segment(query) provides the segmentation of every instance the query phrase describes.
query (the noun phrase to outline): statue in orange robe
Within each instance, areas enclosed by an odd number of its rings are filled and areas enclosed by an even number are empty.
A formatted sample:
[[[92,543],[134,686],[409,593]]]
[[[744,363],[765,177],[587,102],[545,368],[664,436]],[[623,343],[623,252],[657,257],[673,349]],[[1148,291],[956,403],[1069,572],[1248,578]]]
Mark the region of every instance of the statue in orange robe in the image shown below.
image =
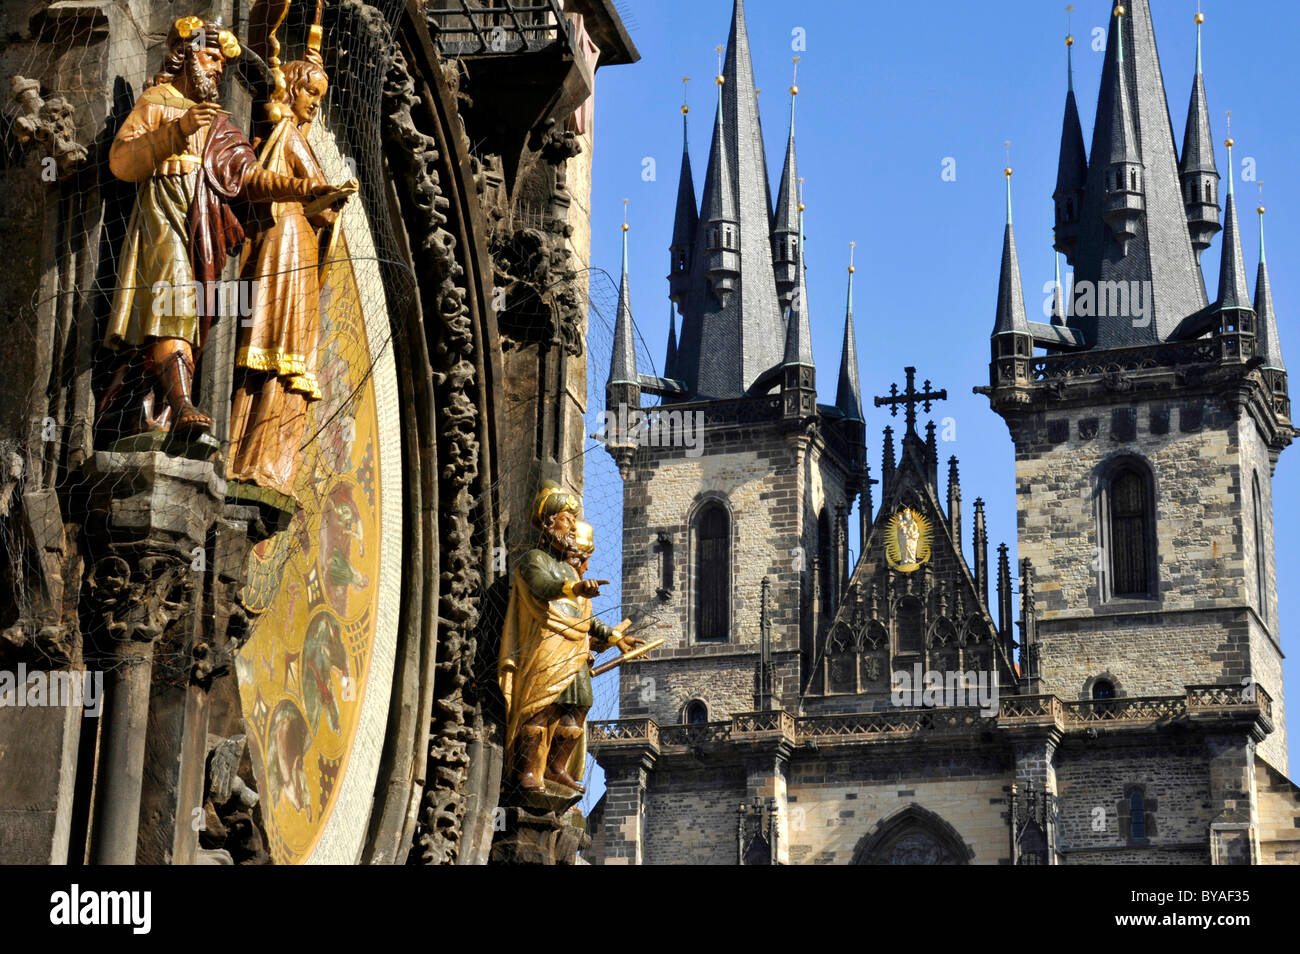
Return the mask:
[[[338,206],[308,213],[302,200],[272,203],[245,262],[242,277],[252,285],[251,314],[241,321],[236,340],[236,375],[231,414],[228,478],[262,486],[292,497],[310,403],[320,399],[321,391],[316,376],[320,313],[320,279],[319,230],[335,225]],[[285,65],[285,92],[279,100],[287,115],[279,120],[261,150],[260,161],[268,169],[290,177],[323,182],[321,169],[305,135],[328,90],[328,79],[317,51],[308,49],[307,58]]]

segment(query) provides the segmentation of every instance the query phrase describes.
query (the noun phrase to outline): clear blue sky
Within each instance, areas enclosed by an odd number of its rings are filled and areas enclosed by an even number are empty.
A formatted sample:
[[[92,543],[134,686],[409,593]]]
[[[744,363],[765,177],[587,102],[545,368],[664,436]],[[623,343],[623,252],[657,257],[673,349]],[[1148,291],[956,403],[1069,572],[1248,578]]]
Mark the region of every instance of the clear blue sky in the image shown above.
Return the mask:
[[[773,189],[779,180],[788,125],[793,30],[803,29],[807,48],[799,53],[798,166],[806,181],[806,255],[819,395],[832,402],[839,362],[849,241],[857,241],[856,318],[864,403],[887,390],[909,364],[952,396],[933,416],[955,418],[958,441],[939,450],[960,457],[966,513],[977,495],[987,500],[991,542],[1015,543],[1014,459],[1007,427],[970,388],[987,382],[988,336],[993,323],[1004,216],[1004,140],[1012,141],[1016,235],[1031,321],[1053,272],[1052,202],[1065,91],[1065,4],[1035,0],[910,3],[748,0],[746,11]],[[642,61],[598,74],[593,202],[593,265],[618,276],[623,198],[630,199],[632,304],[637,327],[661,370],[668,323],[668,253],[681,149],[682,76],[690,76],[691,148],[697,189],[702,188],[714,111],[715,46],[726,43],[732,0],[657,0],[622,4]],[[1205,79],[1221,175],[1226,175],[1225,111],[1231,109],[1245,255],[1252,286],[1258,258],[1256,182],[1243,181],[1243,160],[1251,159],[1265,188],[1270,269],[1285,354],[1300,373],[1300,278],[1291,266],[1300,254],[1300,132],[1295,103],[1300,84],[1300,5],[1264,0],[1205,0]],[[1175,136],[1181,142],[1194,69],[1196,0],[1151,0]],[[1110,0],[1078,0],[1073,16],[1076,90],[1089,144],[1103,54],[1092,49],[1092,30],[1109,24]],[[1299,564],[1300,448],[1282,455],[1274,486],[1278,579],[1291,580]],[[1280,594],[1282,645],[1287,650],[1300,623],[1300,599],[1285,585]],[[1291,653],[1284,672],[1292,697],[1289,735],[1300,731],[1300,654]],[[877,476],[886,411],[868,409],[869,459]],[[590,454],[588,510],[609,485],[608,460]],[[1211,299],[1217,287],[1218,241],[1203,257]],[[940,174],[948,156],[956,161],[956,181],[944,182]],[[602,385],[609,355],[592,356]],[[643,179],[646,158],[655,160],[655,179]],[[595,327],[592,347],[608,347]]]

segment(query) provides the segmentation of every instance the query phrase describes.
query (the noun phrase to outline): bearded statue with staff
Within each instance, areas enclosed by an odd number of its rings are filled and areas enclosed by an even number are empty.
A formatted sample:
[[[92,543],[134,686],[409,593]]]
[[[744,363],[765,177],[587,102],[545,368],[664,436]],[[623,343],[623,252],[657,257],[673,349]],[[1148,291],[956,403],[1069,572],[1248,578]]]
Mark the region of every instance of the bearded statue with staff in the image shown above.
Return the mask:
[[[535,499],[530,517],[541,535],[538,545],[526,553],[515,568],[500,648],[498,679],[506,704],[507,780],[526,792],[545,792],[548,782],[581,794],[585,759],[585,718],[593,702],[589,653],[616,646],[626,654],[643,645],[643,640],[624,634],[631,621],[627,619],[614,628],[593,616],[591,600],[608,580],[582,580],[579,571],[594,548],[589,527],[580,523],[580,499],[546,480]]]

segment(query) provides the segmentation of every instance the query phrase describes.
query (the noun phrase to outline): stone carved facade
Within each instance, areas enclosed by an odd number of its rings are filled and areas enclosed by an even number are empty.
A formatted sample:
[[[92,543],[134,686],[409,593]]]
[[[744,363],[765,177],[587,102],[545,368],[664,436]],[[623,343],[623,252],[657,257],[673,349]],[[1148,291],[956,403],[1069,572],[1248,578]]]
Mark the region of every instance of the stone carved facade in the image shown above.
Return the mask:
[[[260,619],[240,598],[252,546],[293,529],[265,505],[227,499],[220,458],[207,451],[182,457],[154,447],[110,454],[98,446],[93,411],[103,383],[93,341],[103,288],[113,286],[107,266],[129,193],[100,174],[109,143],[156,53],[115,4],[53,5],[37,0],[1,14],[6,35],[21,38],[0,55],[16,85],[3,168],[4,218],[15,224],[13,250],[22,266],[0,283],[6,302],[40,302],[32,318],[38,344],[0,335],[0,349],[15,371],[0,427],[5,462],[0,520],[6,545],[0,587],[14,594],[14,609],[1,620],[0,666],[35,664],[104,671],[131,703],[99,726],[103,756],[87,763],[77,720],[32,710],[0,732],[6,751],[73,769],[39,789],[0,786],[0,814],[21,834],[7,843],[5,859],[262,863],[268,861],[267,794],[256,790],[233,665]],[[490,842],[501,754],[491,702],[474,683],[494,579],[493,548],[511,529],[500,477],[536,464],[514,460],[501,420],[504,350],[493,291],[505,274],[552,311],[551,331],[575,361],[582,353],[584,296],[573,282],[589,250],[572,246],[575,230],[584,235],[589,175],[569,176],[568,163],[589,144],[570,131],[574,111],[589,111],[596,65],[636,60],[623,27],[602,3],[560,3],[524,81],[546,102],[566,90],[550,113],[509,106],[495,118],[507,139],[476,155],[473,101],[491,99],[491,83],[465,79],[461,50],[449,41],[441,5],[329,0],[324,5],[327,62],[332,65],[329,131],[362,173],[360,204],[393,278],[417,276],[416,295],[390,302],[391,347],[406,413],[385,440],[400,442],[406,463],[399,501],[410,555],[395,581],[402,611],[372,817],[350,821],[364,860],[379,863],[482,863]],[[226,102],[237,122],[249,124],[273,83],[255,39],[227,82]],[[166,28],[172,5],[132,0],[134,22]],[[222,428],[225,418],[212,357],[199,390]],[[245,4],[224,2],[215,9],[243,37],[253,36]],[[489,170],[506,168],[529,183],[518,195],[493,191]],[[570,76],[555,73],[550,64],[581,40],[583,57]],[[51,156],[59,171],[47,194],[30,188]],[[309,15],[292,6],[285,31],[303,36]],[[551,209],[536,223],[511,210]],[[521,242],[499,223],[528,225]],[[76,826],[93,816],[93,840]],[[194,830],[189,816],[200,808],[205,824]],[[541,420],[536,389],[526,403]]]

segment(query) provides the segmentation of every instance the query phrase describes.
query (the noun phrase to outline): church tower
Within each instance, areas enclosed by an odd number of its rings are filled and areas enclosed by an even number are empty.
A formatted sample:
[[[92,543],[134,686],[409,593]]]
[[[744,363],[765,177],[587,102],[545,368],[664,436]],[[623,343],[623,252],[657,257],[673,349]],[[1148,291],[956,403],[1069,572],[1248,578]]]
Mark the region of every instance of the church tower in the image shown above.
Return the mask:
[[[1287,768],[1273,541],[1272,474],[1280,454],[1293,440],[1286,380],[1262,247],[1254,300],[1247,284],[1229,138],[1223,224],[1199,43],[1181,159],[1176,153],[1148,0],[1127,0],[1113,7],[1090,156],[1083,156],[1071,82],[1061,146],[1056,246],[1075,267],[1064,324],[1026,321],[1014,235],[1007,225],[988,388],[979,388],[1006,421],[1015,444],[1020,559],[1029,567],[1036,601],[1035,640],[1019,657],[1029,692],[1120,707],[1124,698],[1178,694],[1199,686],[1229,687],[1270,714],[1271,731],[1224,727],[1221,735],[1206,730],[1205,744],[1228,787],[1210,796],[1231,805],[1234,792],[1253,791],[1254,753],[1283,774]],[[1246,848],[1231,841],[1232,824],[1253,822],[1226,806],[1214,820],[1216,860]],[[1198,261],[1221,228],[1220,276],[1216,297],[1208,297]]]
[[[624,611],[646,627],[639,635],[668,640],[654,657],[622,672],[621,715],[650,717],[662,725],[713,721],[782,704],[793,711],[816,630],[831,618],[848,572],[848,519],[863,486],[863,426],[850,292],[835,404],[820,404],[811,338],[814,319],[804,279],[803,198],[795,157],[792,84],[791,123],[777,209],[773,212],[742,0],[737,0],[717,89],[717,108],[702,198],[697,210],[689,153],[684,147],[668,289],[680,318],[680,341],[670,332],[664,378],[637,373],[631,342],[631,313],[624,274],[607,402],[609,420],[619,420],[620,408],[640,409],[640,396],[658,396],[644,427],[607,434],[606,446],[624,474]]]

